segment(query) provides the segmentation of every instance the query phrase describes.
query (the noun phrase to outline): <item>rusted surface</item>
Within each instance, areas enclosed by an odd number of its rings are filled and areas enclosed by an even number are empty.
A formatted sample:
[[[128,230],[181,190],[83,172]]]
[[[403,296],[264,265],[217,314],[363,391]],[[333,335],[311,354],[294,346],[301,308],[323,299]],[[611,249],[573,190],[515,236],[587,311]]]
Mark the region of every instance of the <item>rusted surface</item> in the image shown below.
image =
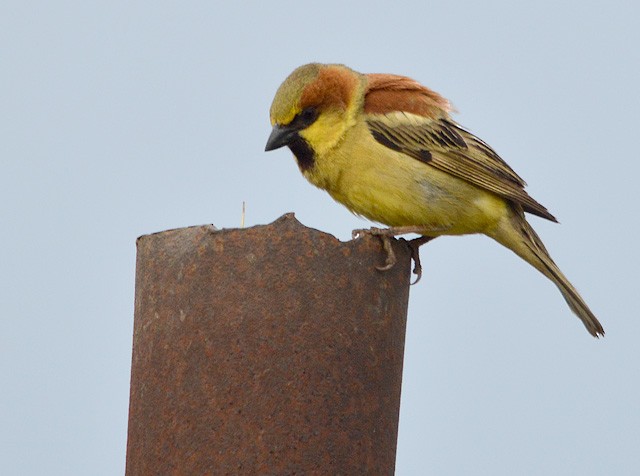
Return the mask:
[[[391,271],[381,272],[375,269],[385,258],[379,238],[367,237],[343,244],[329,235],[304,227],[289,213],[270,225],[217,231],[212,226],[198,226],[143,236],[138,241],[134,335],[126,475],[187,475],[394,474],[410,264],[409,252],[399,241],[393,243],[399,263]]]

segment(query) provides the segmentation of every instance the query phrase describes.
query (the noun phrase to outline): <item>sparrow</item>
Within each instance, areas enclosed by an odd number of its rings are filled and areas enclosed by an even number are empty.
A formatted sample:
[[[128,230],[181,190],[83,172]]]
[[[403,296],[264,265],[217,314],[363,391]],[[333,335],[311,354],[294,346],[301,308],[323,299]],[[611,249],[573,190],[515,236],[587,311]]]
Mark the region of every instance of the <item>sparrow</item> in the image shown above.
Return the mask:
[[[444,235],[484,234],[511,250],[543,274],[557,286],[570,308],[580,319],[590,334],[595,337],[604,336],[603,327],[575,288],[555,264],[538,235],[524,217],[529,213],[557,223],[556,218],[525,191],[526,183],[490,146],[451,118],[452,106],[446,98],[408,77],[389,74],[361,74],[344,65],[311,63],[295,69],[278,88],[270,109],[271,132],[264,150],[269,151],[286,146],[291,150],[304,177],[312,184],[324,190],[355,214],[390,227],[385,229],[373,228],[370,232],[380,236],[388,253],[385,270],[395,264],[388,238],[408,233],[418,234],[414,249],[431,239]]]

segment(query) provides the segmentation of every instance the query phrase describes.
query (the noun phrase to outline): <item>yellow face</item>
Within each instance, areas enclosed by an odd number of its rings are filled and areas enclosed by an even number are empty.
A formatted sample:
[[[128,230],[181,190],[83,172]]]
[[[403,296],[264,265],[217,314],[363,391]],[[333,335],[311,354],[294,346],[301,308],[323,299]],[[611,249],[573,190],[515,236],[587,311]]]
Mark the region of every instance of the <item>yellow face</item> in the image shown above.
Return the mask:
[[[277,91],[270,110],[270,117],[273,130],[267,144],[266,150],[272,150],[286,145],[294,152],[302,169],[303,162],[310,162],[315,156],[323,154],[336,145],[344,135],[346,130],[355,123],[355,116],[361,105],[365,81],[363,76],[342,65],[325,65],[313,63],[298,68],[284,81]]]

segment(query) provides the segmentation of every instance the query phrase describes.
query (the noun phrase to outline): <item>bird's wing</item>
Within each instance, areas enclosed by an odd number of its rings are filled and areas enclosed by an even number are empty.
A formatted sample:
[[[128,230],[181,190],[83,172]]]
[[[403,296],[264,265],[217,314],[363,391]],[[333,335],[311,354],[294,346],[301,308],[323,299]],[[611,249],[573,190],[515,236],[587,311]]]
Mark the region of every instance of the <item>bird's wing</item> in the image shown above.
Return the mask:
[[[521,205],[524,210],[552,221],[557,221],[546,208],[530,197],[524,189],[526,184],[490,146],[451,120],[448,114],[451,108],[448,102],[436,93],[408,78],[400,76],[375,74],[368,76],[369,81],[364,106],[367,124],[373,136],[379,143],[402,153]]]

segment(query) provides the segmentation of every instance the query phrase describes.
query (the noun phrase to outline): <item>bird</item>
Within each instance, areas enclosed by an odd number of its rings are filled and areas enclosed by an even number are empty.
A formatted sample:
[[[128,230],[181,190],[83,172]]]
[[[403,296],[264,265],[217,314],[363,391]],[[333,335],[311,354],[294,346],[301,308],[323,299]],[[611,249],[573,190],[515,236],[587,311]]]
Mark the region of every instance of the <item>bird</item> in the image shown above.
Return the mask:
[[[447,235],[484,234],[514,252],[555,284],[571,309],[593,337],[605,336],[603,327],[575,288],[556,265],[539,237],[525,217],[525,212],[557,223],[556,218],[525,191],[526,183],[489,145],[452,119],[453,106],[443,96],[407,76],[388,74],[362,74],[342,64],[311,63],[296,68],[278,88],[270,108],[271,131],[264,151],[270,151],[287,146],[293,154],[303,177],[355,214],[390,228],[371,228],[371,233],[380,236],[388,253],[385,269],[391,268],[395,261],[389,241],[390,237],[411,233],[419,234],[415,248],[436,237]]]

